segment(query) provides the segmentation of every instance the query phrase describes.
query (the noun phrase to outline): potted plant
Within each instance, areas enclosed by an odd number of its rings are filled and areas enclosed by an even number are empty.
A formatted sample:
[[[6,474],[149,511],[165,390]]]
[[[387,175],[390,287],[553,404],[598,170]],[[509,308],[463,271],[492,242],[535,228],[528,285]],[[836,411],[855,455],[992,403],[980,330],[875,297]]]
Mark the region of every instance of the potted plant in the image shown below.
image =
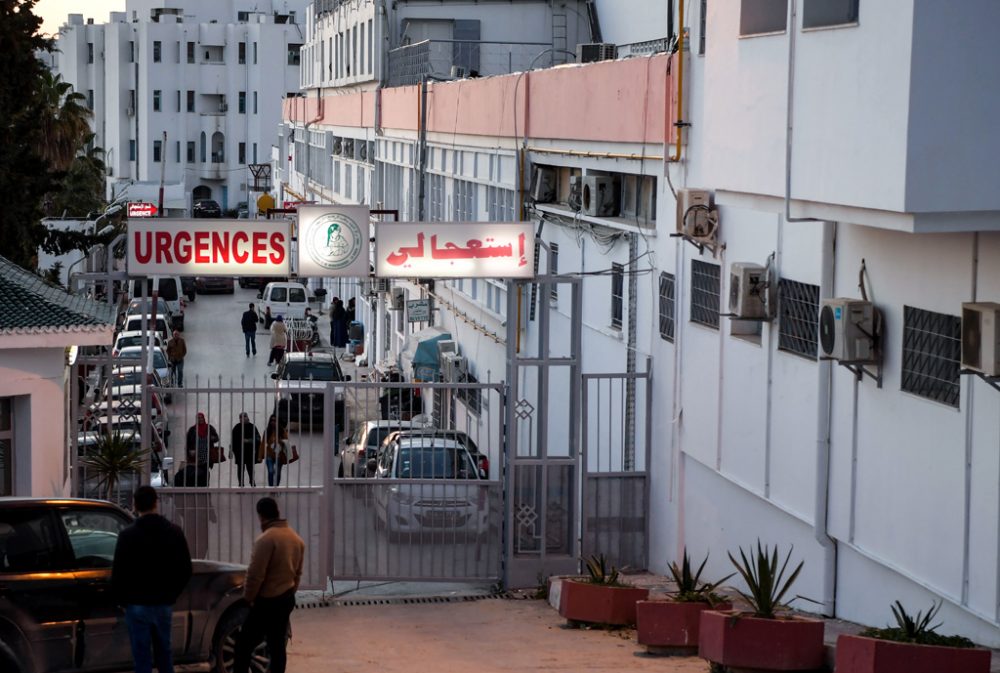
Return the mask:
[[[836,654],[836,673],[989,673],[991,662],[991,651],[977,648],[972,641],[961,636],[946,636],[938,634],[935,630],[942,624],[930,625],[942,604],[932,605],[926,615],[919,611],[915,618],[908,614],[900,602],[896,601],[891,607],[896,623],[896,627],[868,628],[859,635],[840,635],[837,641]]]
[[[648,598],[648,590],[634,587],[620,582],[618,569],[608,563],[603,555],[590,557],[585,562],[589,577],[582,579],[567,579],[562,583],[559,610],[560,615],[572,623],[579,622],[612,625],[630,625],[636,622],[636,602]]]
[[[693,655],[697,653],[701,612],[707,609],[729,610],[732,606],[715,591],[721,584],[731,578],[731,574],[715,582],[702,582],[701,576],[708,559],[708,554],[694,573],[689,555],[685,549],[680,567],[675,560],[669,567],[676,588],[668,594],[668,600],[654,600],[640,601],[637,605],[637,639],[639,644],[644,645],[649,653],[660,654]]]
[[[116,431],[107,433],[100,433],[92,447],[88,447],[86,457],[81,460],[81,464],[96,477],[99,486],[103,491],[107,500],[115,501],[115,489],[126,475],[140,473],[143,468],[148,452],[135,447],[131,438]]]
[[[719,667],[753,669],[764,671],[810,671],[823,667],[825,656],[823,638],[824,622],[793,615],[785,611],[788,607],[783,601],[804,566],[802,561],[786,576],[791,555],[791,549],[780,566],[778,548],[765,549],[758,539],[756,552],[751,548],[749,556],[740,548],[740,562],[729,553],[730,559],[749,589],[739,592],[750,606],[751,612],[706,610],[701,613],[699,655]]]

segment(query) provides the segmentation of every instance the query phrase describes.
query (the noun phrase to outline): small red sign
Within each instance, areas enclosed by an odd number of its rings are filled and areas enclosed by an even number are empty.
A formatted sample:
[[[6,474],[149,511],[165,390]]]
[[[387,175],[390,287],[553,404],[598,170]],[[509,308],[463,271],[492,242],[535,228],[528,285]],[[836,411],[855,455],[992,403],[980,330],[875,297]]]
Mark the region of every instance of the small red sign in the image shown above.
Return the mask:
[[[315,204],[315,201],[287,201],[287,200],[283,202],[283,207],[286,209],[296,209],[302,205],[308,205]]]
[[[128,217],[154,217],[157,212],[157,208],[155,204],[147,202],[131,202],[128,206]]]

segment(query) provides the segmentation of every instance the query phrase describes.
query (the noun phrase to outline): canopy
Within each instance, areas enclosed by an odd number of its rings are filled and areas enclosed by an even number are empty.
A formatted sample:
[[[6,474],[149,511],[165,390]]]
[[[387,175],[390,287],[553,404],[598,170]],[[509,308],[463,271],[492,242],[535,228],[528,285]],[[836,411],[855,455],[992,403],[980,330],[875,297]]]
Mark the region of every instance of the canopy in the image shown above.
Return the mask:
[[[413,380],[432,381],[436,379],[439,369],[438,348],[437,343],[442,340],[448,340],[452,338],[451,334],[443,328],[438,326],[429,326],[409,336],[405,346],[399,357],[401,371],[410,373]]]

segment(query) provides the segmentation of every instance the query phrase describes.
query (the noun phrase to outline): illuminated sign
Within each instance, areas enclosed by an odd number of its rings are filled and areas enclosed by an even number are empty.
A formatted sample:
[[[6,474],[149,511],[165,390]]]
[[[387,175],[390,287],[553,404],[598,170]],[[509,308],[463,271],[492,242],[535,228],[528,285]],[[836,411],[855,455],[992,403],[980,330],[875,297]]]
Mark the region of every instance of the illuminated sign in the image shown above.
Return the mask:
[[[370,269],[370,212],[366,206],[300,205],[297,212],[298,252],[298,274],[307,277],[339,276],[356,277],[367,277]]]
[[[377,222],[375,226],[375,272],[377,277],[418,278],[534,278],[534,235],[533,224],[529,222],[430,222],[411,223],[399,222]]]
[[[283,220],[234,220],[205,218],[188,220],[172,219],[133,220],[128,222],[127,271],[132,276],[167,275],[231,276],[235,275],[278,276],[289,276],[290,240],[288,222]]]
[[[155,204],[147,202],[129,202],[127,213],[128,217],[152,217],[156,215],[158,211],[157,207]]]

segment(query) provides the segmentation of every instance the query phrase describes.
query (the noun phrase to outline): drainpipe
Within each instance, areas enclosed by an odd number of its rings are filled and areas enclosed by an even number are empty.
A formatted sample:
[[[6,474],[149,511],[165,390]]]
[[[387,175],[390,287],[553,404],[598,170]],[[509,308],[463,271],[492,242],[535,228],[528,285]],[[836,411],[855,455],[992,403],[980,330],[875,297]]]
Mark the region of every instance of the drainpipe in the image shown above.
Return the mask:
[[[681,137],[684,126],[682,122],[684,71],[685,30],[684,25],[685,13],[684,9],[685,5],[684,0],[678,0],[678,41],[676,53],[677,57],[677,97],[674,128],[675,134],[675,146],[674,153],[668,160],[672,162],[679,162],[681,157]],[[665,138],[669,138],[669,125],[665,132]]]
[[[832,362],[828,361],[818,361],[817,382],[817,422],[815,492],[813,526],[815,539],[824,551],[822,606],[824,615],[831,617],[836,615],[837,551],[836,541],[828,534],[829,486],[831,443],[832,403]],[[820,297],[834,297],[836,239],[836,223],[823,222]]]
[[[793,132],[793,107],[794,73],[795,39],[797,27],[797,0],[790,0],[789,5],[788,36],[788,71],[786,93],[786,144],[785,167],[784,216],[786,222],[820,221],[813,218],[792,218],[790,212],[791,187],[792,138]],[[820,295],[824,297],[833,295]]]

